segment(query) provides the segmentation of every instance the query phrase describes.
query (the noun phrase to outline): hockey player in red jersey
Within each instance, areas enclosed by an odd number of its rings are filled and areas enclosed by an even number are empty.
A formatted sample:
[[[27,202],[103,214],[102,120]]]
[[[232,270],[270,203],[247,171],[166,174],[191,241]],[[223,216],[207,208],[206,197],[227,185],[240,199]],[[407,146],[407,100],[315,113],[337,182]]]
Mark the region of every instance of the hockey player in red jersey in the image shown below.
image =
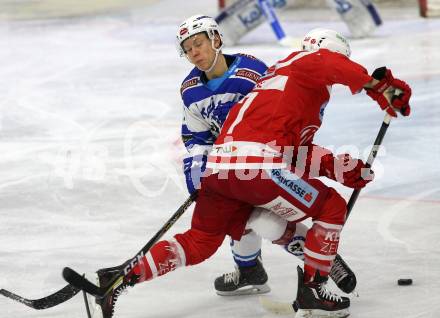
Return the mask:
[[[222,54],[223,40],[221,30],[214,19],[205,15],[196,15],[187,19],[179,26],[176,37],[180,56],[185,56],[194,67],[182,82],[181,93],[183,104],[182,140],[188,152],[183,161],[185,178],[189,192],[193,193],[200,184],[200,177],[205,169],[208,155],[231,108],[254,88],[258,80],[267,69],[266,65],[255,57],[242,54]],[[213,283],[218,295],[245,295],[269,292],[268,276],[264,268],[261,256],[262,237],[280,246],[286,251],[304,261],[303,247],[308,227],[301,223],[290,223],[274,215],[264,213],[263,208],[256,207],[247,224],[245,234],[239,241],[231,240],[231,248],[235,265],[235,270],[217,277]],[[356,285],[356,276],[339,255],[329,275],[344,293],[351,293]]]
[[[326,289],[326,282],[339,245],[339,236],[346,220],[346,201],[334,190],[315,177],[322,176],[335,180],[348,187],[358,189],[363,187],[372,180],[372,176],[364,177],[366,168],[363,162],[346,155],[335,156],[328,150],[312,143],[314,135],[321,125],[323,112],[329,100],[332,84],[347,85],[353,94],[365,89],[367,93],[384,110],[393,116],[410,114],[409,101],[412,89],[404,82],[394,78],[390,70],[384,67],[378,69],[370,76],[362,66],[350,60],[350,47],[345,38],[332,30],[318,29],[310,32],[303,40],[303,50],[293,53],[270,68],[252,91],[231,110],[208,158],[208,174],[203,178],[192,219],[191,229],[170,239],[158,242],[105,298],[102,303],[106,318],[111,317],[116,298],[126,286],[153,279],[180,267],[198,264],[213,255],[228,234],[238,241],[243,234],[246,223],[254,207],[262,207],[281,218],[290,222],[298,222],[311,217],[314,225],[307,233],[304,251],[305,256],[304,269],[298,268],[298,289],[294,307],[297,311],[296,317],[316,317],[323,314],[327,317],[348,317],[349,299],[335,294]],[[105,277],[101,276],[101,283],[105,285]]]

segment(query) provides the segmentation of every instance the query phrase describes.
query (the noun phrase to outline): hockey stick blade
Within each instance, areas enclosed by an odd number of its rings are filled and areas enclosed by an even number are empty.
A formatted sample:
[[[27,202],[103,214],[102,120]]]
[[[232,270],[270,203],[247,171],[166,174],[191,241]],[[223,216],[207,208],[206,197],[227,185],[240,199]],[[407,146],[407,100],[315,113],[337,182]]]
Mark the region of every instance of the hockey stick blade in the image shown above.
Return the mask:
[[[292,304],[283,302],[279,302],[272,299],[268,297],[261,296],[259,299],[260,303],[265,310],[273,314],[280,315],[290,315],[290,317],[294,317],[295,313]]]
[[[80,290],[69,284],[63,288],[56,292],[48,296],[38,299],[31,300],[18,295],[4,289],[0,289],[0,294],[15,301],[19,302],[27,306],[37,310],[41,310],[50,308],[60,304],[70,299],[76,295]]]
[[[104,294],[105,296],[105,290],[97,286],[89,281],[82,275],[81,275],[72,269],[68,267],[65,267],[62,273],[63,277],[68,283],[72,285],[76,288],[80,290],[82,290],[96,297],[103,297]]]

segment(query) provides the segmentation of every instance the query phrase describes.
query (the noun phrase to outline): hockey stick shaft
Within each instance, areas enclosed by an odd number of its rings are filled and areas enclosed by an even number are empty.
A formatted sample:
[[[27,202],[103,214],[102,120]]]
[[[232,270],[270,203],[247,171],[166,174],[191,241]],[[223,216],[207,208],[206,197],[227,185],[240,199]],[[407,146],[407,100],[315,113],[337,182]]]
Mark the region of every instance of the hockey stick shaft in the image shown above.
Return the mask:
[[[83,298],[85,305],[87,316],[88,318],[92,318],[92,316],[89,305],[87,297],[87,293],[84,291],[82,291],[83,295]]]
[[[68,267],[64,268],[63,272],[63,276],[65,280],[74,286],[87,292],[88,293],[101,298],[106,296],[113,288],[113,287],[118,285],[122,282],[124,278],[143,257],[150,249],[176,222],[196,199],[198,193],[196,191],[185,201],[171,217],[162,227],[147,243],[135,256],[127,261],[125,266],[115,277],[109,284],[108,286],[103,287],[99,287],[92,283],[72,269]]]
[[[388,113],[386,113],[379,131],[377,135],[370,153],[366,163],[366,167],[370,170],[379,150],[392,118]],[[348,218],[354,205],[358,198],[360,193],[361,189],[355,189],[352,194],[347,205],[347,218]]]
[[[137,263],[151,248],[176,222],[178,220],[197,198],[198,193],[197,191],[192,194],[187,199],[178,209],[171,217],[162,227],[138,253],[133,257],[128,265],[124,269],[124,275],[128,274]]]

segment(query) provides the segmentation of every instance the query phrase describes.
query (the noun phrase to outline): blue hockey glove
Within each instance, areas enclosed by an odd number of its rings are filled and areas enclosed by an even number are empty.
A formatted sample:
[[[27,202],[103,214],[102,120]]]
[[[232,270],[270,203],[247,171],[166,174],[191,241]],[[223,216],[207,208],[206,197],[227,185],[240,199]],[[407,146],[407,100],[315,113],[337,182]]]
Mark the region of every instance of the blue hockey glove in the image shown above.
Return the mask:
[[[188,190],[190,194],[191,194],[200,188],[201,177],[206,168],[207,156],[205,155],[195,155],[197,156],[185,158],[183,161],[185,178]]]

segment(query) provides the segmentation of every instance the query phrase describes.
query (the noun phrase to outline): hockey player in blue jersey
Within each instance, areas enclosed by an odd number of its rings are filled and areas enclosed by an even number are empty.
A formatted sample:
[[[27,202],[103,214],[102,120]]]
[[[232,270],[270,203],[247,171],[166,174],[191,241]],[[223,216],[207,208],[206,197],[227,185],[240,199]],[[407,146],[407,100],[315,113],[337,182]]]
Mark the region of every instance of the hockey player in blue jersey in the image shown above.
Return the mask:
[[[222,35],[215,20],[208,16],[196,15],[186,20],[179,27],[177,37],[179,54],[185,57],[195,66],[184,80],[181,86],[181,94],[184,105],[183,109],[182,139],[188,152],[183,161],[183,169],[188,190],[191,194],[199,187],[201,176],[204,172],[208,153],[216,139],[231,107],[253,89],[257,81],[268,68],[265,64],[252,56],[240,54],[228,55],[222,53],[223,43]],[[232,250],[237,267],[237,271],[218,278],[214,283],[218,294],[242,293],[250,287],[254,292],[262,293],[270,290],[266,283],[268,278],[259,257],[261,253],[261,238],[246,235],[250,239],[242,252],[239,243],[232,241]]]
[[[200,174],[204,169],[206,161],[206,155],[210,150],[217,137],[231,107],[253,89],[257,81],[267,68],[264,63],[251,56],[239,54],[230,55],[222,54],[221,50],[223,46],[221,36],[218,31],[217,24],[212,18],[204,16],[194,16],[181,25],[178,32],[179,44],[179,49],[181,56],[186,55],[189,61],[195,66],[183,82],[181,86],[181,94],[184,105],[184,109],[182,129],[182,138],[189,154],[184,160],[184,171],[189,192],[193,192],[200,182]]]
[[[189,62],[195,66],[181,84],[181,94],[184,106],[182,129],[182,139],[188,152],[183,162],[186,183],[190,194],[199,187],[201,176],[205,168],[207,155],[217,137],[231,107],[253,89],[256,82],[268,68],[264,63],[252,56],[241,54],[227,55],[222,53],[223,44],[222,35],[215,20],[209,16],[197,15],[189,18],[180,25],[177,34],[177,46],[181,56],[186,56]],[[261,261],[261,236],[283,247],[292,254],[303,260],[302,248],[308,228],[302,224],[289,224],[280,218],[263,213],[257,207],[248,223],[248,233],[239,241],[231,241],[233,258],[236,264],[236,271],[219,276],[214,283],[217,293],[221,295],[233,295],[269,292],[270,289],[266,283],[268,278]],[[339,256],[330,275],[343,291],[348,293],[354,290],[356,283],[355,275]]]

